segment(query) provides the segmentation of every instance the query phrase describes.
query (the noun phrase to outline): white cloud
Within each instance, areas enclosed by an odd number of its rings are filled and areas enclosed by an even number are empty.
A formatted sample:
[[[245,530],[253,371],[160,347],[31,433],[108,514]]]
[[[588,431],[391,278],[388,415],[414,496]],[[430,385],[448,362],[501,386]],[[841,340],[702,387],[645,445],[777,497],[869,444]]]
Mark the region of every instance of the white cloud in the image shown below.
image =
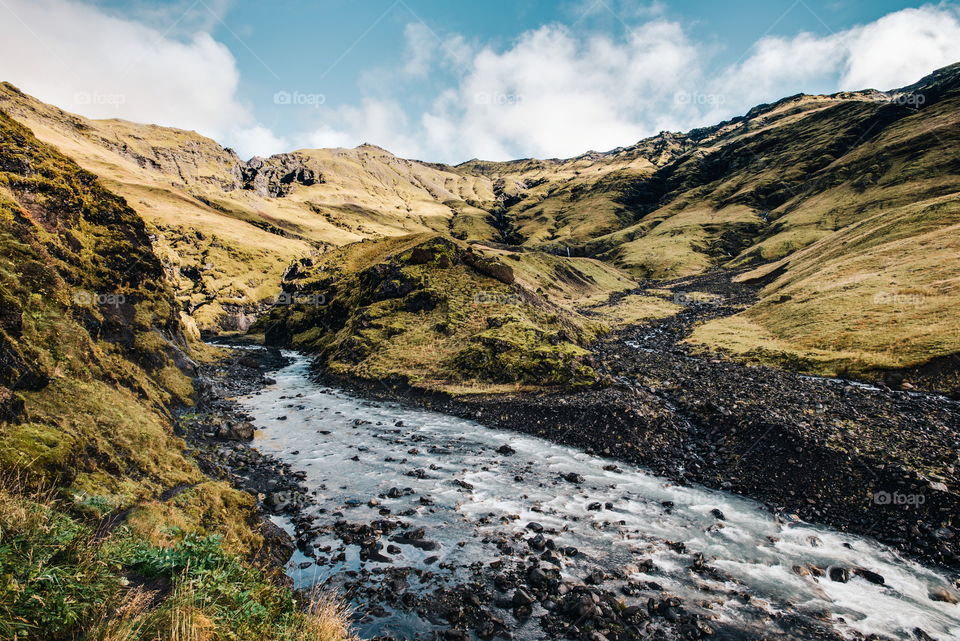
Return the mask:
[[[521,155],[557,156],[574,155],[590,148],[606,149],[633,142],[647,131],[677,124],[666,109],[654,108],[673,101],[677,78],[699,73],[698,52],[677,23],[657,20],[644,24],[620,41],[602,34],[581,40],[564,26],[548,26],[523,34],[507,51],[471,47],[463,38],[451,36],[438,47],[433,33],[418,26],[407,31],[412,50],[405,67],[422,73],[426,50],[442,52],[431,61],[459,71],[455,86],[441,92],[428,110],[419,117],[423,135],[405,139],[404,146],[414,146],[417,156],[450,160],[475,156],[500,160]],[[337,128],[358,127],[367,132],[381,130],[386,114],[367,105],[361,112],[355,110],[336,114],[326,120],[337,123]],[[397,110],[399,106],[382,103],[381,109]],[[391,111],[394,122],[405,118]],[[365,114],[376,119],[367,122]]]
[[[375,144],[403,157],[416,157],[423,147],[409,134],[411,128],[406,114],[399,104],[393,101],[367,98],[358,106],[344,106],[323,111],[323,116],[326,121],[336,123],[336,127],[324,124],[305,136],[309,147],[352,147],[365,143]]]
[[[952,2],[893,12],[871,23],[824,36],[806,33],[760,39],[740,62],[723,67],[715,63],[713,46],[693,39],[685,24],[667,18],[663,3],[626,0],[610,6],[590,0],[570,0],[576,28],[553,24],[526,32],[504,46],[485,43],[454,33],[439,33],[417,21],[405,29],[407,52],[391,69],[380,68],[358,73],[362,99],[342,106],[319,100],[313,110],[298,110],[296,121],[278,113],[278,121],[302,123],[301,117],[314,117],[307,125],[284,124],[283,136],[259,123],[238,95],[240,74],[231,52],[208,33],[231,0],[219,0],[200,16],[170,12],[121,18],[78,0],[3,0],[0,4],[0,76],[45,101],[93,117],[118,117],[197,130],[235,148],[244,156],[272,154],[296,146],[351,146],[370,141],[403,156],[451,162],[472,158],[561,157],[626,145],[664,129],[684,130],[740,114],[755,105],[799,92],[867,88],[890,89],[911,83],[936,68],[960,60],[960,8]],[[175,0],[176,11],[193,6],[189,0]],[[295,137],[289,127],[308,128]],[[623,19],[638,26],[624,29]]]
[[[604,33],[582,36],[561,25],[548,25],[521,35],[505,49],[470,46],[462,37],[445,35],[438,45],[436,34],[420,24],[408,27],[407,71],[423,77],[438,69],[457,72],[452,85],[438,93],[431,107],[412,120],[402,113],[392,113],[393,122],[416,122],[420,129],[404,136],[403,148],[414,147],[416,156],[448,161],[478,157],[497,160],[524,156],[561,157],[629,144],[664,129],[685,130],[741,114],[757,104],[801,92],[869,88],[890,89],[912,83],[934,69],[960,60],[960,24],[956,5],[942,4],[894,12],[872,23],[825,36],[803,33],[790,37],[767,37],[757,42],[742,62],[718,69],[711,68],[712,49],[692,39],[682,24],[655,16],[663,9],[659,3],[626,2],[637,18],[655,17],[619,37]],[[334,114],[328,121],[340,137],[369,139],[383,129],[384,113],[367,108]],[[582,15],[603,14],[603,4],[586,0],[574,8]],[[451,65],[453,43],[458,43],[459,65]],[[400,111],[398,103],[380,102],[383,109]],[[397,137],[396,132],[385,132],[382,141]],[[345,137],[343,129],[364,133]]]
[[[404,68],[405,73],[415,76],[424,76],[430,70],[431,62],[437,47],[437,38],[427,26],[421,23],[409,23],[405,29],[405,35],[408,53]]]
[[[267,156],[291,151],[290,143],[287,139],[277,136],[272,130],[262,125],[256,124],[251,126],[231,128],[227,139],[241,157],[247,159],[253,156]]]
[[[840,89],[873,88],[887,90],[911,84],[933,70],[960,60],[960,8],[948,5],[940,5],[903,10],[883,17],[873,23],[850,31],[844,74],[840,82]]]
[[[809,92],[812,86],[826,86],[832,91],[866,89],[890,90],[911,84],[932,71],[960,60],[960,10],[950,5],[928,5],[917,9],[907,9],[886,15],[874,22],[823,37],[802,33],[791,38],[773,37],[763,39],[756,44],[747,60],[728,69],[710,89],[727,97],[726,104],[741,111],[754,104],[803,91]]]
[[[240,75],[230,50],[201,30],[184,39],[175,39],[158,29],[133,20],[115,17],[98,8],[70,0],[5,0],[0,6],[0,76],[42,100],[93,118],[119,117],[134,121],[192,129],[236,147],[243,156],[263,151],[259,145],[269,145],[274,152],[281,141],[261,127],[236,96]]]

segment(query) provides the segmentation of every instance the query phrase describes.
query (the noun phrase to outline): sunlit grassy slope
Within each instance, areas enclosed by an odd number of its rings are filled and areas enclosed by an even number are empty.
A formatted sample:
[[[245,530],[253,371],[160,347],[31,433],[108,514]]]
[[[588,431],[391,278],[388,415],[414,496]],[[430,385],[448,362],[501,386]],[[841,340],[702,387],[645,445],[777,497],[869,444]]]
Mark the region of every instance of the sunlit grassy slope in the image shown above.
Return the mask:
[[[294,346],[316,353],[332,373],[369,380],[401,381],[424,388],[455,392],[488,391],[546,385],[590,383],[598,378],[584,347],[608,328],[602,319],[581,313],[593,301],[607,299],[612,292],[633,288],[636,282],[614,269],[591,259],[563,259],[547,254],[465,244],[446,235],[426,233],[357,243],[328,252],[287,282],[290,300],[272,309],[254,328],[271,344]]]
[[[402,159],[370,144],[353,149],[304,150],[246,163],[221,146],[194,133],[117,121],[90,121],[39,103],[8,85],[0,85],[0,105],[125,196],[157,233],[158,246],[188,316],[205,329],[243,329],[264,309],[290,261],[361,240],[431,233],[487,244],[490,250],[521,254],[526,262],[514,266],[518,280],[547,293],[561,306],[617,288],[608,278],[660,279],[691,275],[719,267],[747,267],[781,260],[759,306],[697,331],[695,341],[755,358],[828,372],[911,366],[960,351],[950,319],[940,317],[956,300],[949,235],[955,222],[951,202],[960,187],[958,148],[958,66],[953,65],[901,90],[848,92],[827,96],[794,95],[723,123],[685,133],[663,133],[630,146],[566,160],[470,161],[454,167]],[[832,292],[843,290],[847,301],[870,300],[892,288],[929,292],[913,310],[892,306],[837,305]],[[634,310],[597,306],[613,325],[670,311],[656,300],[624,299]],[[592,258],[593,278],[605,284],[589,292],[561,277],[570,256]],[[939,327],[938,340],[922,338],[927,327]],[[892,337],[873,336],[872,326],[887,328]],[[942,258],[933,269],[922,268],[933,254]]]

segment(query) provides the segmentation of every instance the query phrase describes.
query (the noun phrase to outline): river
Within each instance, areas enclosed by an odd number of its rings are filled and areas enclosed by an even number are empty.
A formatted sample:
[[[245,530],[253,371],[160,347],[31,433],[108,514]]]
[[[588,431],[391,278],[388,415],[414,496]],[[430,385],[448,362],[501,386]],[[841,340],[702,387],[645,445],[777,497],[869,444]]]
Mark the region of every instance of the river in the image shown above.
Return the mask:
[[[678,485],[641,469],[533,437],[489,428],[475,422],[392,403],[370,401],[310,381],[308,358],[291,354],[293,363],[271,374],[277,383],[240,401],[258,428],[254,446],[302,471],[317,504],[307,509],[325,521],[341,520],[358,524],[389,518],[402,520],[408,529],[425,528],[424,542],[384,540],[380,559],[362,560],[359,545],[345,545],[329,527],[315,534],[319,563],[297,552],[289,572],[299,588],[330,580],[334,584],[382,580],[378,568],[407,567],[429,572],[433,580],[407,588],[413,591],[466,582],[479,568],[505,556],[524,561],[531,553],[529,541],[539,529],[558,551],[547,558],[569,582],[579,582],[598,570],[608,575],[607,589],[635,588],[624,603],[645,605],[650,595],[674,594],[712,621],[740,629],[786,633],[783,614],[825,625],[848,639],[875,633],[893,639],[914,639],[915,627],[940,640],[960,639],[960,606],[929,599],[931,589],[951,587],[947,575],[907,560],[874,541],[775,515],[756,503],[733,494]],[[363,636],[386,635],[409,639],[437,628],[434,622],[391,607],[363,617],[359,630]],[[853,574],[847,582],[831,581],[829,568],[864,568],[883,577],[883,586]],[[536,616],[515,625],[514,638],[551,638],[536,625]],[[825,577],[795,571],[812,566],[828,571]],[[513,621],[509,610],[500,617]]]

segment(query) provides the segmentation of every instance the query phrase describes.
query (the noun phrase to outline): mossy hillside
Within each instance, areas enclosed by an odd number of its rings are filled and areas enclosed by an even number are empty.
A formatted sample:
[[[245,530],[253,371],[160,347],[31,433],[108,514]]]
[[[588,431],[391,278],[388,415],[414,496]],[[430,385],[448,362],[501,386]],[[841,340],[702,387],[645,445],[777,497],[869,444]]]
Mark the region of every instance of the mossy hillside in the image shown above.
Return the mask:
[[[179,321],[180,313],[142,220],[122,200],[103,188],[96,178],[32,136],[29,131],[0,112],[0,427],[0,638],[51,641],[83,639],[298,639],[335,641],[347,638],[343,613],[334,606],[305,614],[272,572],[258,569],[251,561],[265,547],[253,497],[205,478],[171,429],[170,407],[192,401],[192,364]],[[130,515],[132,524],[110,528]]]
[[[330,252],[304,277],[291,282],[293,305],[278,305],[255,326],[254,331],[263,331],[267,342],[294,346],[315,352],[327,368],[337,374],[368,379],[399,378],[423,387],[452,389],[465,383],[572,384],[590,383],[596,376],[581,345],[593,339],[602,327],[518,285],[515,271],[497,253],[469,246],[443,236],[429,234],[356,244]]]
[[[166,421],[166,407],[190,401],[193,389],[188,377],[176,366],[188,364],[174,301],[141,219],[118,198],[101,187],[95,177],[35,139],[27,129],[0,113],[0,292],[5,304],[4,324],[0,331],[4,357],[0,366],[0,383],[12,392],[19,411],[0,426],[4,468],[33,473],[38,482],[54,480],[71,491],[110,495],[119,507],[166,484],[195,477],[195,468],[180,455]]]
[[[807,199],[785,216],[828,221],[815,243],[780,260],[746,274],[742,278],[768,280],[758,304],[736,317],[714,321],[694,332],[694,341],[763,362],[826,374],[885,378],[890,370],[907,369],[933,387],[950,390],[960,386],[956,356],[960,351],[955,310],[959,301],[956,235],[958,216],[956,194],[960,189],[960,168],[955,151],[960,143],[960,89],[954,79],[932,95],[923,108],[880,131],[869,146],[856,149],[835,163],[834,172],[844,180]],[[932,368],[938,371],[931,378],[921,371]]]
[[[711,321],[694,331],[693,341],[757,361],[834,376],[839,374],[881,379],[889,370],[918,368],[937,359],[955,360],[932,384],[941,390],[960,387],[955,359],[960,352],[960,322],[955,311],[960,301],[960,243],[960,208],[954,198],[943,197],[880,213],[789,258],[792,268],[762,290],[760,302],[737,316]],[[775,272],[781,263],[774,263],[760,271],[745,274],[745,279]]]
[[[639,284],[630,275],[606,263],[591,258],[571,257],[521,248],[499,246],[484,250],[511,268],[518,284],[526,290],[537,293],[549,302],[574,312],[580,312],[594,304],[605,301],[614,293],[636,288]]]

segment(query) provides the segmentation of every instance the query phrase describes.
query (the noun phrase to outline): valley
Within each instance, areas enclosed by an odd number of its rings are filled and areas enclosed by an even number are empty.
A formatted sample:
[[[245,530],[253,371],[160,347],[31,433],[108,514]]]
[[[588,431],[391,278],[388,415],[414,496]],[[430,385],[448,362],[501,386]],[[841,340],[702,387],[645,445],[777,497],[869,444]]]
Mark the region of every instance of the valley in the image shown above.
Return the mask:
[[[629,146],[570,158],[441,164],[402,159],[371,143],[350,149],[307,149],[250,160],[192,131],[76,116],[0,83],[0,474],[5,479],[0,517],[0,638],[118,640],[140,631],[165,639],[188,620],[198,639],[347,641],[351,619],[364,638],[411,639],[911,639],[945,641],[960,635],[960,315],[960,63],[897,90],[790,96],[712,127],[660,134]]]

